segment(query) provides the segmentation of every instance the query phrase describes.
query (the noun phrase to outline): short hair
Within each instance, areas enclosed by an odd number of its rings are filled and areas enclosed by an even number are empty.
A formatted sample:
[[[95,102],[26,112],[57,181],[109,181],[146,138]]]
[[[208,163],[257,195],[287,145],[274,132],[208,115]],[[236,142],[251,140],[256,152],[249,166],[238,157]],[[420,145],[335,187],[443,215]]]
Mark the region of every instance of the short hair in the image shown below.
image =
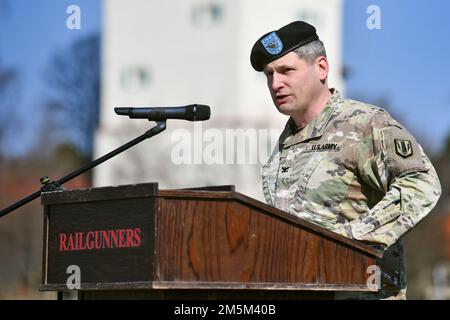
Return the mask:
[[[293,52],[294,52],[298,54],[300,58],[304,59],[307,63],[312,64],[316,59],[317,58],[321,56],[327,57],[325,48],[323,43],[321,40],[317,39],[293,50]]]

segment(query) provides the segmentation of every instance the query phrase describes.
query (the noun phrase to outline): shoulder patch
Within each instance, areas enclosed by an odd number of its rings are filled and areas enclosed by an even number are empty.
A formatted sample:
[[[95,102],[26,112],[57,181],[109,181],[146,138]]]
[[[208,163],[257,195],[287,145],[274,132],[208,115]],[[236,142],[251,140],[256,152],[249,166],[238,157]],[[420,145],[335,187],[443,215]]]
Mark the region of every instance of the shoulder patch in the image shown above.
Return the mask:
[[[385,152],[388,169],[392,178],[395,177],[412,172],[423,171],[428,171],[422,161],[421,156],[420,148],[414,137],[407,131],[396,126],[390,126],[383,129],[382,132],[383,141],[382,145]]]
[[[395,149],[396,153],[402,157],[405,158],[407,158],[413,155],[413,149],[412,144],[410,140],[402,139],[394,139]]]

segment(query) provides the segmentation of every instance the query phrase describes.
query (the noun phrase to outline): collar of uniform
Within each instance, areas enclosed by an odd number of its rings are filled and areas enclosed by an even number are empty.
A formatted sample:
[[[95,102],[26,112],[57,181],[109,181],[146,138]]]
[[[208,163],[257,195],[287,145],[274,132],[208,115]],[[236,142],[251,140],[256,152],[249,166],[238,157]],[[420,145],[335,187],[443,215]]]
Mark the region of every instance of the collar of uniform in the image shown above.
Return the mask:
[[[332,94],[320,115],[298,132],[294,134],[296,128],[294,122],[291,117],[287,123],[287,127],[289,127],[290,135],[285,139],[283,143],[285,147],[288,147],[307,140],[318,137],[322,136],[324,129],[334,113],[336,112],[338,106],[342,105],[343,100],[341,96],[337,90],[332,88],[330,91]]]

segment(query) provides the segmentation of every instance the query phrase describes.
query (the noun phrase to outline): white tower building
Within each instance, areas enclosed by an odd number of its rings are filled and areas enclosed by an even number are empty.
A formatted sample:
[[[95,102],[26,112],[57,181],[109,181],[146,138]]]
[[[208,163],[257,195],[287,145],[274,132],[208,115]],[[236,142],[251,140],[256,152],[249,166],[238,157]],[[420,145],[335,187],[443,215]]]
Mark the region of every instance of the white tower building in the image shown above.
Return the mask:
[[[296,20],[304,20],[313,24],[326,47],[331,67],[329,85],[344,92],[341,74],[341,0],[282,0],[278,1],[256,0],[133,0],[127,1],[109,0],[104,2],[105,10],[103,34],[102,97],[100,122],[96,137],[95,157],[99,157],[144,132],[155,124],[144,120],[134,120],[116,115],[112,108],[119,106],[178,106],[196,103],[211,105],[211,119],[204,122],[169,120],[167,124],[168,129],[151,140],[145,141],[95,169],[94,174],[94,185],[99,186],[149,182],[158,182],[161,188],[176,188],[231,184],[236,185],[237,190],[252,197],[262,200],[260,169],[267,159],[288,117],[278,114],[272,103],[264,75],[253,70],[249,58],[253,43],[263,34]]]

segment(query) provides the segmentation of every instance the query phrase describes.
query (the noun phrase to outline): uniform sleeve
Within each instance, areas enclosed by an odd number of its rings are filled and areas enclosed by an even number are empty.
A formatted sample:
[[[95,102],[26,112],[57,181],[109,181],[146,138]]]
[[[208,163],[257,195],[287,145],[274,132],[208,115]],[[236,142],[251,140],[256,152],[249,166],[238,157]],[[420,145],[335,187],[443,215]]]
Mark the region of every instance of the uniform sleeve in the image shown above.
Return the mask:
[[[386,248],[395,243],[398,239],[426,216],[434,208],[441,194],[441,186],[435,170],[431,162],[415,139],[406,129],[384,112],[375,114],[365,132],[361,142],[357,162],[357,170],[362,182],[380,194],[384,194],[381,200],[366,213],[345,224],[338,232],[358,240],[381,244]]]

